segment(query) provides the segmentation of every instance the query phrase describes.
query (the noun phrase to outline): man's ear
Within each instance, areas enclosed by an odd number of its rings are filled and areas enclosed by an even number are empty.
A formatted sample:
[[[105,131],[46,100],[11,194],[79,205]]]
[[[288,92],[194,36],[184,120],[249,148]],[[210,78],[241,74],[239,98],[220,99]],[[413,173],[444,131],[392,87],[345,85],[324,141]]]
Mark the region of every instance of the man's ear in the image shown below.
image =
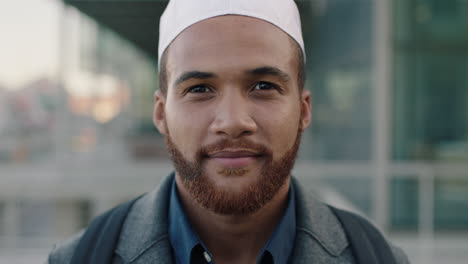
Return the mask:
[[[312,117],[311,106],[311,95],[310,91],[304,89],[302,92],[301,97],[300,103],[301,105],[301,114],[300,127],[303,132],[309,125],[310,125]]]
[[[166,125],[165,114],[165,110],[166,96],[158,89],[154,94],[154,98],[155,102],[154,105],[153,118],[153,122],[155,126],[161,134],[166,135],[167,133],[166,129],[167,129]]]

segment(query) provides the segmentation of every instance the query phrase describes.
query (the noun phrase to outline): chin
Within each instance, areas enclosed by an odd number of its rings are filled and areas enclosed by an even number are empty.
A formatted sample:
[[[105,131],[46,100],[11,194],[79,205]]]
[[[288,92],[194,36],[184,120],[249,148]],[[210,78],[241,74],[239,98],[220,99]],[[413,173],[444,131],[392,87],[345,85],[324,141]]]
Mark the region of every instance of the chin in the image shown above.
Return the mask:
[[[236,194],[240,194],[248,190],[249,188],[260,180],[260,172],[251,169],[243,168],[239,169],[239,168],[219,168],[214,171],[206,171],[206,175],[212,182],[214,187],[218,190],[223,192]]]

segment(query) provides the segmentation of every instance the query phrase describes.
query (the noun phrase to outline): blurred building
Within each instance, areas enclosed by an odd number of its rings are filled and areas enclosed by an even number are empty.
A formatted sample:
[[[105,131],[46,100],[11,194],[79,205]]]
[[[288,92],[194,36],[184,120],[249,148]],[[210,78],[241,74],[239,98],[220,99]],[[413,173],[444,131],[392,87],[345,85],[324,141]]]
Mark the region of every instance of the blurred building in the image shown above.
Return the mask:
[[[468,2],[461,0],[348,0],[298,1],[302,15],[307,54],[307,88],[312,91],[313,117],[312,127],[303,135],[303,143],[294,174],[307,184],[316,185],[325,199],[338,202],[343,199],[373,220],[408,251],[414,263],[457,263],[452,253],[466,259],[468,230],[468,33]],[[164,141],[152,124],[153,93],[157,88],[157,51],[158,21],[167,1],[48,0],[59,9],[56,31],[59,50],[55,51],[59,59],[56,72],[49,76],[41,76],[19,87],[0,87],[0,264],[2,251],[43,248],[45,253],[54,243],[83,228],[92,217],[120,202],[150,190],[171,171],[171,165],[165,153]]]

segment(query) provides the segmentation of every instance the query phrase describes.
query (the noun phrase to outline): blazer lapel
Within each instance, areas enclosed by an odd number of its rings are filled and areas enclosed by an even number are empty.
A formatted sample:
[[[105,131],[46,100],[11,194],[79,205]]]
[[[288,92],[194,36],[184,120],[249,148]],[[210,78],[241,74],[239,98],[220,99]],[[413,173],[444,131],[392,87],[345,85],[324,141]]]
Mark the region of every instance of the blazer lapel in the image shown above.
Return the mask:
[[[336,263],[337,259],[349,245],[343,229],[337,218],[325,204],[314,198],[311,191],[307,191],[299,184],[295,178],[291,178],[294,185],[296,196],[296,234],[295,243],[290,262],[295,264],[304,263]]]
[[[174,179],[173,173],[164,180],[160,186],[153,191],[145,195],[140,200],[136,201],[128,215],[123,227],[115,253],[123,259],[126,263],[145,264],[150,263],[154,264],[159,263],[164,264],[173,263],[172,250],[168,235],[168,210],[171,185]]]

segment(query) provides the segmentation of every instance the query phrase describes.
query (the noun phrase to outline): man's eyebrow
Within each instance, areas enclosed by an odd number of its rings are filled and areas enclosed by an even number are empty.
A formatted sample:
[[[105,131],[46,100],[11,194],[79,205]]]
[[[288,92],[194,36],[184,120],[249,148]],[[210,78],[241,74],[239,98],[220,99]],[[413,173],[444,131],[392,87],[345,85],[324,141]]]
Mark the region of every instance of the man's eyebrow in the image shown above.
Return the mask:
[[[213,73],[208,72],[194,71],[187,71],[189,72],[185,72],[176,79],[175,84],[176,85],[191,79],[207,79],[217,77],[217,75]]]
[[[260,67],[250,70],[246,71],[248,74],[253,75],[262,76],[269,75],[277,77],[282,80],[282,81],[287,82],[291,79],[289,75],[285,72],[283,71],[278,68],[270,66],[262,66],[264,67]]]

